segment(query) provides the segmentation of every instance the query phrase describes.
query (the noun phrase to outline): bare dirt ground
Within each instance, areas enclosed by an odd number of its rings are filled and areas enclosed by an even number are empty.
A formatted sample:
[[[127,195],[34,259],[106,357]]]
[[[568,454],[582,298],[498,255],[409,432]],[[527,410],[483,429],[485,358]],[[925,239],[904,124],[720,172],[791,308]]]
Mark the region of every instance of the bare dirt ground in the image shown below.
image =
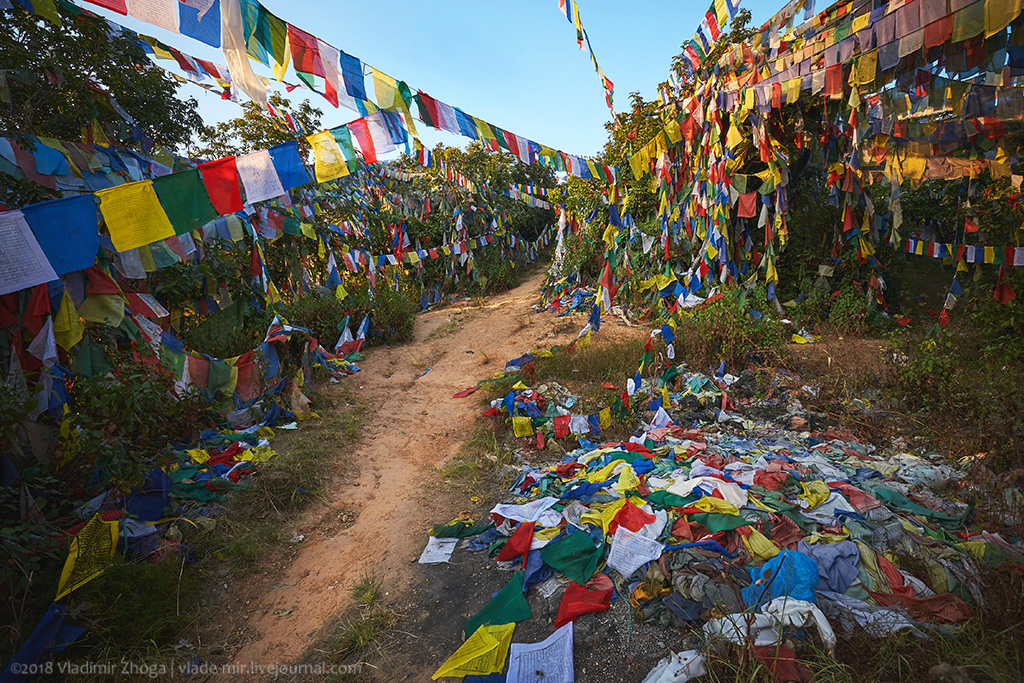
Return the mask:
[[[365,422],[363,441],[345,459],[344,474],[327,493],[328,505],[356,519],[327,533],[307,533],[305,541],[289,552],[280,553],[227,602],[221,604],[204,641],[224,664],[283,663],[310,659],[310,650],[353,604],[349,588],[367,571],[384,581],[387,603],[397,604],[424,581],[423,566],[416,564],[431,525],[446,522],[466,508],[480,508],[463,494],[442,488],[438,471],[453,456],[483,410],[477,395],[456,399],[452,395],[503,369],[505,362],[530,350],[571,341],[587,319],[580,314],[565,318],[530,313],[545,274],[539,269],[515,288],[478,305],[468,300],[423,314],[417,318],[414,341],[404,345],[370,349],[359,373],[342,381],[357,384],[362,401],[373,407]],[[428,680],[432,669],[398,675],[377,671],[374,680]],[[601,336],[643,334],[609,317]],[[295,527],[315,530],[323,509]],[[441,590],[458,592],[458,586],[437,586]],[[432,616],[428,613],[411,615],[418,621]],[[453,630],[460,630],[464,620],[457,619]]]

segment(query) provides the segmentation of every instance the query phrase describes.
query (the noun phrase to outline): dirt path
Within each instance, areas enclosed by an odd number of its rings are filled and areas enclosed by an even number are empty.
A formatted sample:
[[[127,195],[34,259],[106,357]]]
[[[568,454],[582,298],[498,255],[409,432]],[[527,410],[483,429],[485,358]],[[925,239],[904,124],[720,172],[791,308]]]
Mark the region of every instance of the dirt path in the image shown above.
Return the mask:
[[[351,458],[360,471],[354,481],[344,482],[328,494],[330,504],[359,511],[353,525],[334,536],[310,539],[282,574],[277,587],[249,596],[252,603],[245,628],[256,636],[234,654],[234,663],[264,662],[285,663],[298,658],[311,643],[316,633],[352,601],[347,589],[370,568],[398,591],[408,584],[425,538],[424,529],[452,511],[444,509],[458,502],[438,500],[423,490],[433,470],[458,451],[460,442],[482,411],[476,396],[454,400],[451,395],[502,369],[505,362],[530,348],[546,347],[571,337],[582,317],[572,317],[572,323],[547,315],[530,315],[530,306],[535,303],[545,273],[537,271],[516,288],[477,307],[468,302],[425,314],[416,319],[415,340],[407,345],[370,350],[360,373],[343,381],[357,383],[365,401],[376,408],[365,424],[366,436]],[[291,609],[287,620],[276,615]],[[547,336],[553,329],[561,332],[555,337]]]

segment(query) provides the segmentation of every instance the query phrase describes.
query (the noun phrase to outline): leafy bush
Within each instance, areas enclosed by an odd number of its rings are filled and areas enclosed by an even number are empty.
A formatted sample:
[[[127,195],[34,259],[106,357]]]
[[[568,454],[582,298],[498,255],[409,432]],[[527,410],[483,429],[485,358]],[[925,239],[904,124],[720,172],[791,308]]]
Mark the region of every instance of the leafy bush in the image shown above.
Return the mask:
[[[264,340],[267,329],[273,319],[273,312],[263,308],[251,307],[246,301],[237,301],[227,308],[207,316],[191,315],[182,319],[181,334],[182,339],[188,348],[215,358],[232,358],[253,350]]]
[[[400,279],[398,291],[395,291],[393,277],[386,277],[379,272],[376,291],[372,299],[366,279],[355,280],[350,288],[347,284],[349,296],[345,301],[353,332],[366,314],[370,314],[371,324],[371,335],[366,344],[402,342],[412,339],[415,315],[419,309],[419,294],[410,277]]]
[[[778,323],[768,321],[764,311],[768,310],[767,300],[762,287],[758,287],[749,297],[742,296],[739,290],[728,290],[718,298],[681,314],[677,327],[675,345],[677,358],[698,369],[706,369],[725,360],[728,367],[742,369],[750,360],[765,364],[780,361],[785,354],[785,336]],[[755,311],[760,315],[752,315],[750,311]]]
[[[331,347],[339,335],[338,326],[343,322],[350,308],[345,301],[340,301],[330,292],[314,292],[281,306],[280,312],[290,324],[300,327],[305,328],[326,347]]]
[[[200,393],[189,391],[177,399],[173,394],[174,379],[166,367],[154,358],[135,353],[133,349],[121,350],[108,345],[105,351],[114,369],[108,374],[78,379],[72,389],[63,427],[67,434],[55,471],[60,479],[87,487],[91,478],[97,477],[108,484],[125,490],[140,483],[148,471],[171,457],[170,444],[178,440],[189,440],[196,431],[214,422]]]
[[[985,464],[995,471],[1024,468],[1024,400],[1020,395],[1020,378],[1024,372],[1024,363],[1008,354],[999,346],[985,346],[967,319],[942,331],[930,340],[901,331],[891,335],[895,382],[906,404],[931,431],[948,443],[954,455],[990,453]]]

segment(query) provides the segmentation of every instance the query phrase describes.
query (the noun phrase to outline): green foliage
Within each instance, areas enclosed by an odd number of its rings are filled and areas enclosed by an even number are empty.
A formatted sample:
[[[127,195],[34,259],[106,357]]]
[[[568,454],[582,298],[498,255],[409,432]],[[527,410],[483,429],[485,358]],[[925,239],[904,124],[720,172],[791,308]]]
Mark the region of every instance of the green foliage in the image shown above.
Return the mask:
[[[339,301],[331,292],[315,292],[296,299],[281,306],[279,311],[290,324],[306,329],[326,347],[331,347],[340,334],[339,327],[351,310],[351,306],[345,301]]]
[[[863,332],[866,328],[867,305],[863,293],[854,287],[850,286],[837,291],[837,296],[829,314],[829,321],[835,330],[856,333]]]
[[[193,598],[200,590],[199,576],[183,567],[184,560],[173,555],[157,562],[143,561],[127,562],[118,554],[104,573],[75,592],[72,599],[73,608],[80,620],[90,626],[88,633],[72,649],[88,655],[94,660],[120,661],[124,653],[137,653],[142,650],[156,649],[171,642],[196,616],[196,605]]]
[[[56,198],[56,196],[50,189],[27,178],[20,178],[0,171],[0,205],[11,208],[20,207]]]
[[[231,155],[240,155],[263,149],[294,140],[299,142],[300,151],[308,161],[310,147],[303,134],[291,130],[265,115],[259,105],[251,100],[243,104],[243,115],[211,126],[204,126],[198,130],[198,141],[191,150],[193,157],[215,159]],[[279,93],[272,93],[267,100],[278,109],[287,111],[296,122],[309,134],[320,131],[322,111],[305,100],[295,107]]]
[[[155,272],[149,278],[150,291],[168,307],[191,308],[196,301],[208,295],[217,296],[223,289],[232,297],[262,296],[262,292],[252,285],[248,268],[250,256],[247,250],[231,242],[213,239],[206,242],[203,257],[196,263],[179,262]]]
[[[934,434],[943,438],[954,452],[973,453],[981,451],[992,453],[986,464],[997,471],[1024,467],[1023,450],[1024,401],[1020,396],[1020,378],[1024,372],[1024,362],[1009,355],[1001,345],[986,345],[983,338],[976,334],[971,321],[963,320],[952,324],[932,338],[923,339],[902,329],[890,335],[896,386],[903,394],[908,409],[915,411]]]
[[[375,297],[371,297],[366,279],[356,280],[354,286],[348,288],[350,296],[345,302],[350,307],[347,309],[354,332],[356,325],[360,324],[364,315],[370,313],[372,332],[365,345],[370,346],[380,343],[388,344],[409,341],[413,337],[414,317],[418,309],[419,293],[409,277],[401,278],[398,291],[394,287],[392,269],[379,271]]]
[[[537,358],[535,362],[535,384],[539,384],[542,380],[552,379],[562,382],[572,382],[581,386],[598,385],[607,382],[618,386],[628,377],[635,375],[641,357],[644,353],[644,343],[639,340],[629,340],[613,343],[593,343],[589,346],[572,352],[558,352],[549,357]],[[618,395],[609,395],[608,404]]]
[[[357,602],[362,607],[368,607],[373,605],[382,595],[384,582],[376,573],[364,570],[359,579],[350,590]]]
[[[181,310],[179,334],[188,348],[218,358],[232,358],[252,350],[262,342],[273,315],[265,309],[252,304],[257,301],[262,307],[263,292],[253,284],[248,268],[250,255],[242,248],[230,242],[219,240],[207,240],[204,256],[198,263],[176,263],[152,274],[149,281],[150,290],[170,310]],[[231,304],[222,310],[202,316],[197,309],[197,303],[212,295],[222,300],[224,292],[232,300]]]
[[[77,479],[88,476],[98,476],[100,480],[123,490],[139,485],[147,472],[156,464],[163,464],[171,458],[170,442],[176,439],[186,439],[211,421],[204,402],[197,393],[188,392],[176,399],[172,393],[174,379],[164,365],[152,357],[136,354],[133,348],[118,348],[107,339],[100,338],[99,327],[88,330],[99,343],[104,344],[108,359],[114,368],[109,374],[77,379],[72,390],[64,425],[71,435],[66,441],[55,470],[61,479],[70,483],[88,484]]]
[[[263,308],[254,308],[244,301],[239,301],[228,309],[206,316],[192,315],[182,319],[181,339],[189,349],[220,359],[229,359],[254,350],[263,342],[267,330],[274,317],[273,311]]]
[[[0,104],[0,134],[20,140],[27,134],[73,140],[80,138],[82,126],[98,121],[111,138],[126,142],[133,139],[132,126],[115,111],[113,101],[126,111],[149,137],[170,150],[184,146],[202,125],[195,99],[180,100],[175,97],[179,85],[147,58],[136,37],[129,33],[113,34],[103,17],[91,15],[63,0],[52,4],[62,25],[58,26],[20,9],[0,10],[0,65],[6,72],[11,101]]]
[[[0,585],[5,599],[0,604],[0,621],[4,626],[0,631],[5,637],[0,637],[0,657],[5,657],[5,644],[19,642],[49,604],[53,594],[42,595],[50,591],[59,577],[64,556],[62,535],[56,519],[70,507],[61,490],[60,483],[50,477],[36,476],[28,489],[44,509],[35,511],[28,518],[22,519],[22,486],[0,487]]]
[[[750,315],[752,310],[762,314],[770,312],[764,287],[759,285],[750,296],[744,297],[739,290],[727,290],[721,298],[685,312],[679,316],[674,344],[677,358],[695,369],[702,371],[725,360],[728,367],[742,369],[750,362],[761,364],[777,363],[785,356],[786,333],[780,324]]]

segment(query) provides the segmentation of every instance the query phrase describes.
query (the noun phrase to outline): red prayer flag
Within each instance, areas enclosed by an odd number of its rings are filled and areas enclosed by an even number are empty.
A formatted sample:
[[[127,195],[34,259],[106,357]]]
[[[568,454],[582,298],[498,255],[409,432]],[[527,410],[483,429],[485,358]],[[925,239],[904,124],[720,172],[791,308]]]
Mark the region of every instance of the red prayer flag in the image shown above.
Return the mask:
[[[32,335],[36,335],[41,330],[45,323],[47,316],[51,314],[51,303],[49,298],[48,287],[46,284],[40,284],[33,288],[25,311],[22,318],[22,324]]]
[[[322,64],[317,37],[288,24],[288,41],[290,46],[294,69],[298,72],[308,73],[318,76],[324,77],[325,73]]]
[[[554,434],[555,438],[561,438],[567,435],[569,431],[571,416],[567,415],[562,416],[557,416],[553,418]]]
[[[624,505],[615,516],[609,525],[608,535],[612,536],[620,525],[632,532],[636,533],[644,526],[656,520],[656,516],[645,512],[630,501]]]
[[[198,166],[211,201],[219,214],[226,215],[243,210],[243,203],[241,197],[240,186],[235,157],[230,156],[217,160],[203,163]]]
[[[91,3],[122,15],[127,15],[126,0],[87,0]]]
[[[993,295],[1000,303],[1004,305],[1008,304],[1018,296],[1009,284],[1005,282],[1004,275],[1004,270],[1001,265],[996,286]]]
[[[109,276],[109,275],[97,266],[91,266],[86,271],[88,279],[88,294],[109,294],[120,295],[122,292],[115,282]]]
[[[602,612],[609,609],[613,588],[595,591],[588,590],[575,582],[571,582],[563,594],[556,619],[555,628],[558,628],[573,620],[578,616],[590,613]]]
[[[750,192],[748,193],[740,193],[738,196],[737,216],[741,218],[752,218],[757,216],[757,192]]]
[[[522,522],[516,529],[503,548],[496,559],[499,561],[506,561],[514,559],[519,556],[523,556],[523,566],[525,567],[527,557],[533,537],[535,522]]]
[[[459,392],[453,395],[453,398],[461,398],[466,397],[472,394],[477,391],[477,387],[470,387]]]

